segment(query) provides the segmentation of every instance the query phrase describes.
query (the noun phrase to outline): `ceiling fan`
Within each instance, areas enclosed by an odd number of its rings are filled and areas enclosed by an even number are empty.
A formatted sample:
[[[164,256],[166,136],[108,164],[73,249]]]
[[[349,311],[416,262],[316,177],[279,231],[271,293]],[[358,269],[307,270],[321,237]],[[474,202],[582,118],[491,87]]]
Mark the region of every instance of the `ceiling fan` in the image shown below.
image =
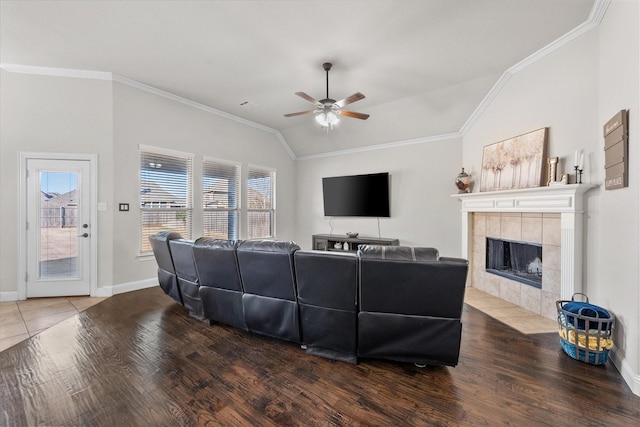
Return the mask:
[[[296,92],[295,94],[315,105],[315,109],[300,112],[285,114],[284,117],[291,117],[315,113],[316,115],[316,121],[323,127],[332,128],[339,121],[337,115],[366,120],[370,115],[341,109],[345,106],[365,98],[364,94],[357,92],[350,96],[339,101],[329,98],[329,71],[332,67],[332,64],[327,62],[322,65],[326,73],[326,98],[319,101],[316,100],[304,92]]]

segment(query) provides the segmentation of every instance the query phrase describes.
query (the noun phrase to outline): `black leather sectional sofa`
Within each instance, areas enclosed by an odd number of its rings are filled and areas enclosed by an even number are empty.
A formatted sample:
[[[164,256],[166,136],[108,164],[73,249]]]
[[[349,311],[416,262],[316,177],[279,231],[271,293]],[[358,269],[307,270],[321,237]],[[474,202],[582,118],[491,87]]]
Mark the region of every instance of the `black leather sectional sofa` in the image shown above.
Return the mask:
[[[301,250],[294,242],[261,240],[233,241],[206,238],[190,241],[173,232],[162,232],[149,238],[158,264],[158,281],[164,292],[187,309],[192,317],[229,325],[256,333],[301,344],[308,353],[332,359],[356,363],[359,357],[379,358],[425,365],[456,365],[459,357],[461,334],[461,317],[468,265],[465,259],[439,257],[437,249],[396,246],[361,245],[357,253],[314,251]]]

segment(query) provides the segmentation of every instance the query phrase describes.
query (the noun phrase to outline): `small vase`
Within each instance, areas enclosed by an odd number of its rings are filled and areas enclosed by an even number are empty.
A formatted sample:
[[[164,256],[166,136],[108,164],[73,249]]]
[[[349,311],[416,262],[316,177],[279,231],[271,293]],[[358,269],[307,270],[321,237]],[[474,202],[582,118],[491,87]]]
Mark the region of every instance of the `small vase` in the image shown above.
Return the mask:
[[[459,190],[458,193],[468,193],[470,192],[471,184],[471,175],[467,174],[464,170],[464,168],[463,167],[461,172],[457,177],[455,181],[456,186]]]

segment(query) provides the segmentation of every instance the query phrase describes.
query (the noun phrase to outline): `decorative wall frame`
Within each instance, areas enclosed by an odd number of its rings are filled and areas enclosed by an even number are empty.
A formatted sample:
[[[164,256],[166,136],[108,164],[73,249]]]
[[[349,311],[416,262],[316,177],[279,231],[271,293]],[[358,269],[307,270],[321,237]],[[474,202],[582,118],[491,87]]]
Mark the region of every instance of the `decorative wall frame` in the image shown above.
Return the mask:
[[[628,187],[629,183],[628,136],[628,116],[629,110],[621,110],[608,121],[603,127],[605,158],[605,190],[610,190]]]
[[[545,185],[547,176],[547,163],[546,159],[547,151],[548,128],[546,127],[483,147],[483,153],[480,192],[514,189],[537,187]]]

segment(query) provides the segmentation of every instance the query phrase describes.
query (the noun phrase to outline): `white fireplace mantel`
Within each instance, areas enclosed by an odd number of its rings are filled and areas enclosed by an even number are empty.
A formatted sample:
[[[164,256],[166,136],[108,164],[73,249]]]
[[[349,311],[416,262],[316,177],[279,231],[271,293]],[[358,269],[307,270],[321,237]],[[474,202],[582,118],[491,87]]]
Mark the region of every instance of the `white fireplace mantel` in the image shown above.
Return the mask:
[[[470,259],[469,247],[472,238],[471,221],[471,215],[475,212],[492,212],[496,213],[513,212],[559,213],[561,218],[561,299],[570,299],[575,292],[582,292],[582,246],[584,205],[583,200],[584,193],[598,186],[597,185],[583,184],[573,184],[488,192],[455,194],[451,196],[462,201],[462,246],[461,251],[464,258]]]

